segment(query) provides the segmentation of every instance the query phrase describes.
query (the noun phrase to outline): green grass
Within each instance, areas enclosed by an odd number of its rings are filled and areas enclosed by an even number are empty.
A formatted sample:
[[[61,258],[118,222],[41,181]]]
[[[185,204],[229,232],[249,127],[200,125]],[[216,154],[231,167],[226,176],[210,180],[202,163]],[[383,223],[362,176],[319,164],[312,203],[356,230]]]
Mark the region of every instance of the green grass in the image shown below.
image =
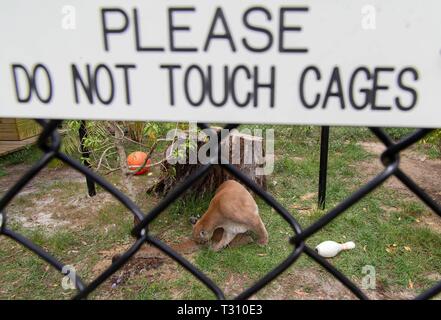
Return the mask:
[[[416,129],[406,128],[388,128],[384,130],[395,140],[399,140],[404,137],[416,131]]]
[[[332,260],[337,267],[360,285],[363,265],[372,265],[376,268],[379,283],[387,289],[394,290],[398,288],[406,289],[409,280],[413,281],[418,291],[434,283],[425,277],[427,273],[441,270],[440,236],[432,231],[415,226],[415,216],[427,212],[427,208],[413,200],[403,200],[395,191],[381,188],[348,210],[334,221],[308,240],[308,244],[313,247],[322,241],[331,239],[342,242],[354,240],[358,247],[349,253],[345,253]],[[296,219],[305,227],[317,220],[326,212],[316,209],[316,197],[301,201],[303,195],[316,192],[319,162],[319,131],[307,128],[282,128],[276,131],[276,154],[278,158],[273,175],[269,177],[270,192],[287,208],[297,205],[310,208],[308,215],[291,208]],[[294,233],[281,218],[261,201],[258,201],[261,214],[270,235],[270,244],[262,249],[256,245],[251,245],[241,248],[234,248],[215,253],[207,249],[200,251],[195,258],[196,265],[218,283],[223,284],[229,274],[245,274],[249,279],[246,284],[250,284],[267,273],[288,256],[292,249],[287,240]],[[327,208],[331,208],[362,186],[363,173],[357,164],[375,159],[355,142],[372,139],[372,135],[366,129],[342,128],[332,128],[328,178]],[[198,202],[179,203],[169,211],[178,221],[184,219],[184,227],[176,234],[189,233],[191,229],[185,225],[185,220],[196,211],[202,212],[208,204],[206,199]],[[307,259],[300,259],[294,267],[299,269],[317,268],[316,264]],[[202,298],[207,292],[196,290],[185,294],[184,298]],[[395,206],[399,208],[399,212],[389,213],[384,210],[384,206]],[[398,130],[393,132],[396,138],[409,132]],[[390,255],[385,249],[394,244],[397,248]],[[432,259],[426,259],[426,255],[431,255]],[[410,247],[410,253],[403,247]]]
[[[27,146],[25,149],[0,157],[0,177],[7,175],[6,167],[14,165],[23,164],[29,165],[37,161],[41,157],[42,153],[36,146]]]
[[[110,250],[116,246],[132,242],[134,240],[129,236],[133,221],[130,216],[126,213],[117,217],[123,211],[117,206],[109,205],[105,214],[100,215],[98,223],[91,224],[78,231],[63,230],[53,233],[48,233],[43,228],[25,229],[15,223],[10,223],[9,227],[23,235],[58,259],[66,264],[73,265],[83,280],[92,281],[92,269],[101,259],[99,252],[105,250]],[[60,299],[72,297],[73,292],[69,290],[63,290],[61,286],[62,275],[29,251],[8,239],[1,237],[0,242],[0,261],[9,261],[0,265],[0,281],[2,289],[0,289],[0,297],[4,299],[11,298],[12,294],[18,293],[14,298],[23,299]],[[106,226],[109,231],[105,232]],[[2,290],[10,294],[3,293]]]
[[[32,146],[28,146],[24,149],[7,155],[2,157],[0,157],[0,166],[7,166],[21,164],[31,164],[33,163],[41,157],[42,153],[38,148],[38,147],[34,145]]]
[[[376,267],[377,281],[382,290],[400,292],[406,289],[411,280],[416,294],[434,283],[434,279],[427,278],[428,274],[441,272],[441,235],[416,222],[429,213],[429,209],[413,198],[406,198],[395,190],[381,187],[350,208],[306,241],[312,247],[325,240],[333,240],[341,242],[352,240],[356,242],[356,248],[329,261],[356,283],[361,284],[363,266],[370,265]],[[311,127],[279,127],[275,128],[275,147],[276,161],[273,175],[267,176],[269,192],[284,206],[288,209],[304,229],[328,212],[317,209],[316,198],[318,178],[320,129]],[[50,234],[41,229],[29,230],[14,226],[18,230],[63,261],[79,267],[82,277],[92,280],[92,268],[102,259],[99,252],[111,249],[118,245],[130,245],[133,241],[129,234],[133,223],[132,217],[122,205],[113,202],[104,206],[86,225],[74,232],[65,230]],[[282,218],[262,201],[257,199],[261,215],[267,227],[270,237],[269,246],[262,247],[252,244],[215,253],[207,248],[201,250],[187,258],[223,288],[233,276],[243,279],[241,285],[245,288],[274,268],[292,252],[293,248],[288,239],[295,234]],[[9,240],[0,237],[0,261],[9,261],[0,265],[0,298],[10,298],[14,293],[16,298],[67,298],[69,294],[60,289],[60,275],[52,270],[46,271],[46,265],[29,252]],[[375,140],[367,129],[349,128],[331,128],[331,136],[328,178],[327,210],[331,209],[364,184],[366,177],[362,163],[376,160],[374,156],[365,151],[357,142]],[[197,299],[213,299],[213,294],[185,270],[173,263],[172,277],[165,279],[161,277],[163,268],[158,269],[157,276],[147,277],[141,273],[130,277],[125,284],[112,291],[108,283],[98,290],[96,297],[139,299],[168,299],[172,298]],[[201,198],[192,197],[177,201],[155,219],[150,229],[152,233],[168,244],[177,244],[192,233],[188,217],[202,214],[209,205],[210,194]],[[48,190],[64,190],[59,199],[65,201],[77,191],[80,185],[55,183]],[[286,272],[318,270],[317,264],[303,256]],[[147,212],[161,200],[141,193],[138,203]],[[409,132],[402,129],[389,131],[396,140]],[[16,205],[31,206],[33,201],[20,196]],[[318,289],[305,283],[305,291],[313,293]],[[113,183],[117,181],[117,175],[110,177]],[[0,167],[6,163],[1,159]],[[265,129],[271,126],[258,126]],[[39,197],[38,191],[34,196]]]

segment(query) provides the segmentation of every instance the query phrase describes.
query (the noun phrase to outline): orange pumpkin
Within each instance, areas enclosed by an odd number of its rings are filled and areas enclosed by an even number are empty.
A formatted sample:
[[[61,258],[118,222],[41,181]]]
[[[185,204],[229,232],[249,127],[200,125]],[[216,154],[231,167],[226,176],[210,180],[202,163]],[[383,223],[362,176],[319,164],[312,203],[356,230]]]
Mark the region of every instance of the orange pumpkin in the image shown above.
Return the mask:
[[[136,171],[140,169],[143,165],[147,158],[147,154],[143,152],[137,151],[132,153],[127,157],[127,159],[128,167],[130,171]],[[151,161],[152,160],[148,159],[146,164],[143,169],[142,169],[134,175],[143,175],[147,173],[148,173],[151,162]]]

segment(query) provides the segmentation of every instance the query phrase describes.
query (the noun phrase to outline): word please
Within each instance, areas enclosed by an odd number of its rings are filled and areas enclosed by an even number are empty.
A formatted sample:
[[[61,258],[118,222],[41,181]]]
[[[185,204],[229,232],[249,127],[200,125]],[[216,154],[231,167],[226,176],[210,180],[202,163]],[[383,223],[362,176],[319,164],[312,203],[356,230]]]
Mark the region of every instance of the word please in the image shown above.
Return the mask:
[[[104,50],[109,51],[116,46],[114,41],[123,36],[125,41],[127,37],[136,52],[197,52],[201,51],[208,52],[218,49],[217,45],[222,45],[233,53],[241,48],[251,52],[259,53],[266,52],[275,47],[282,53],[307,53],[308,49],[301,45],[297,37],[302,30],[302,25],[297,21],[309,11],[308,7],[292,6],[279,8],[278,12],[273,12],[264,7],[258,6],[251,7],[242,12],[240,20],[231,18],[226,14],[226,10],[221,7],[214,8],[207,25],[202,28],[195,23],[203,20],[207,13],[198,12],[196,7],[190,6],[186,7],[170,7],[166,9],[166,17],[160,25],[156,25],[149,19],[144,19],[141,11],[136,8],[129,10],[121,8],[101,8],[101,15],[102,32],[104,43]],[[166,43],[154,43],[152,35],[159,30],[167,30]],[[202,43],[198,42],[200,33],[204,35]],[[155,11],[155,15],[164,13]]]

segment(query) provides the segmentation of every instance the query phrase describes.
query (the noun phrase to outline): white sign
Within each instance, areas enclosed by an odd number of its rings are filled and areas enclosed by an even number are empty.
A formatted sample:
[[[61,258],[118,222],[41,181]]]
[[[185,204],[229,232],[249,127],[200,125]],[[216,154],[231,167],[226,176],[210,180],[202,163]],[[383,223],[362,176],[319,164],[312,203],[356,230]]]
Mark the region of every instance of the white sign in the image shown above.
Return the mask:
[[[61,119],[100,119],[292,124],[433,127],[441,127],[441,1],[437,0],[330,0],[276,1],[228,0],[148,1],[142,0],[120,1],[98,0],[12,0],[1,3],[0,11],[0,117],[52,118]]]

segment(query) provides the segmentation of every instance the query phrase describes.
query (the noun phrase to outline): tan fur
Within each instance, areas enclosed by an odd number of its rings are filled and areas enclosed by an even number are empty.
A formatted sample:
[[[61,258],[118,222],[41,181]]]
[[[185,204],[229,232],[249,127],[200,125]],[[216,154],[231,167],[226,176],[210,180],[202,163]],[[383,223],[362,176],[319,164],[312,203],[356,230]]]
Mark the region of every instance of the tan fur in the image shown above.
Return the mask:
[[[250,231],[255,232],[259,238],[257,243],[264,245],[268,243],[268,234],[264,225],[259,215],[257,205],[250,193],[239,183],[233,180],[228,180],[219,187],[215,195],[211,201],[208,209],[205,213],[196,223],[193,228],[193,237],[197,242],[202,243],[210,242],[216,229],[222,228],[224,232],[220,241],[213,245],[213,250],[218,251],[225,247],[234,239],[236,235]]]

